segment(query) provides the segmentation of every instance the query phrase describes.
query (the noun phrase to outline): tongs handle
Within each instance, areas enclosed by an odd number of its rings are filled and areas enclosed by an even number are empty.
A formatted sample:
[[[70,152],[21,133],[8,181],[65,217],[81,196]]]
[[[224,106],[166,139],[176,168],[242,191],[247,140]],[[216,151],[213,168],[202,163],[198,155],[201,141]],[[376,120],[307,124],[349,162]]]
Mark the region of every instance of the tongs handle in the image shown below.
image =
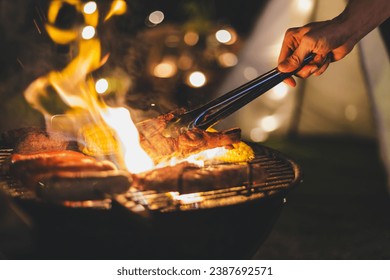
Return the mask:
[[[297,73],[300,69],[306,65],[314,58],[315,54],[311,52],[304,60],[300,67],[293,72],[285,73],[281,72],[276,68],[275,68],[264,74],[233,90],[207,103],[191,112],[191,114],[199,112],[199,113],[189,125],[189,129],[195,127],[202,129],[207,129],[236,111],[266,92],[287,78]]]

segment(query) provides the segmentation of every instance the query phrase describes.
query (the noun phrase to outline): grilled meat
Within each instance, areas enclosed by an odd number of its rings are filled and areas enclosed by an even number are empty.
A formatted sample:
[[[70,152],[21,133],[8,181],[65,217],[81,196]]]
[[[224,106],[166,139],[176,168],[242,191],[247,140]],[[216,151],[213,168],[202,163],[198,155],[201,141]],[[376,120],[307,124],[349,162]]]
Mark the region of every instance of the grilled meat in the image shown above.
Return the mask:
[[[176,112],[172,112],[138,123],[137,128],[140,134],[140,141],[141,145],[148,155],[157,163],[173,157],[183,158],[200,151],[218,147],[229,146],[240,141],[241,133],[240,129],[233,129],[217,132],[210,132],[195,128],[189,130],[178,127],[179,137],[174,137],[164,136],[164,131],[167,126],[168,122],[172,120],[178,113]]]
[[[17,178],[25,185],[33,188],[42,180],[58,174],[60,172],[72,172],[75,174],[79,172],[94,171],[102,171],[115,170],[116,168],[112,162],[108,161],[101,161],[78,152],[65,150],[59,151],[43,152],[28,154],[13,154],[10,159],[9,164],[9,172],[13,177]]]

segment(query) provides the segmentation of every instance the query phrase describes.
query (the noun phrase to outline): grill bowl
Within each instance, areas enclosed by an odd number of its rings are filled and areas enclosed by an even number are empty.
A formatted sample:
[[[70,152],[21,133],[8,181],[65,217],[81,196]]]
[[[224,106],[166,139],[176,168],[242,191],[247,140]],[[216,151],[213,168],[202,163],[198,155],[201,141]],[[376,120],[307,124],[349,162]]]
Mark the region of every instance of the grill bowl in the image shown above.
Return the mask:
[[[251,257],[265,240],[277,219],[285,203],[288,192],[301,181],[301,171],[296,163],[278,152],[261,145],[251,144],[256,156],[254,162],[259,163],[267,172],[268,176],[264,182],[199,193],[203,198],[202,202],[183,204],[174,204],[165,193],[132,191],[106,200],[69,205],[51,203],[41,200],[7,176],[3,176],[0,181],[0,186],[25,212],[29,214],[35,223],[34,237],[36,250],[31,253],[31,258],[82,259],[246,259]],[[2,156],[4,159],[10,150],[2,150]]]

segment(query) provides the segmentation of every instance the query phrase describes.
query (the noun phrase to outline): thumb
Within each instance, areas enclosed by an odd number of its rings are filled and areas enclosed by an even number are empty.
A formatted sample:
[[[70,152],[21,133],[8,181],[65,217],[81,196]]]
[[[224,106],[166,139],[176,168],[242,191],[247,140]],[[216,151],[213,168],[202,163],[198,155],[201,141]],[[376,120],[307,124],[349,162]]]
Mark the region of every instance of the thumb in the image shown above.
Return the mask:
[[[306,57],[306,56],[310,54],[310,51],[306,50],[304,50],[300,45],[293,53],[278,64],[278,70],[282,72],[291,72],[299,68],[303,62]]]

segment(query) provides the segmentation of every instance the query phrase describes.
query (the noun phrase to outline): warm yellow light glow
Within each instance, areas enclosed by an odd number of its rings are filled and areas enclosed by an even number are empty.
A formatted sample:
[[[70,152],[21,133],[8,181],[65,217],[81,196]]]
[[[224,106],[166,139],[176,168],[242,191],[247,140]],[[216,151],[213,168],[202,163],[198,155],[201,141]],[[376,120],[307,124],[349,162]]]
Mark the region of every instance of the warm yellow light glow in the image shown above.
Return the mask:
[[[281,100],[287,96],[289,90],[288,86],[284,83],[279,83],[281,84],[276,85],[270,92],[268,96],[269,96],[270,99],[275,100]]]
[[[237,41],[238,37],[237,33],[236,32],[233,28],[229,27],[230,28],[226,28],[226,29],[230,34],[231,37],[229,41],[224,44],[230,45],[234,44]]]
[[[95,32],[96,32],[94,27],[92,26],[87,26],[83,28],[82,33],[82,38],[86,40],[91,39],[95,36]]]
[[[154,165],[151,159],[141,147],[139,141],[139,136],[138,131],[131,118],[129,111],[125,108],[107,108],[106,110],[102,110],[102,116],[107,124],[116,131],[117,134],[122,146],[122,154],[123,152],[126,167],[130,172],[135,173],[139,173],[153,168]]]
[[[187,70],[190,69],[193,63],[193,59],[190,56],[186,55],[181,55],[178,61],[178,67],[183,70]]]
[[[199,87],[201,87],[205,85],[207,80],[205,74],[199,71],[194,71],[196,72],[192,72],[189,76],[189,79],[188,79],[190,86],[198,88]]]
[[[346,119],[352,122],[353,121],[355,121],[358,115],[358,110],[356,106],[352,104],[348,105],[347,105],[345,109],[345,115]]]
[[[262,129],[258,127],[254,128],[250,131],[250,137],[252,141],[257,142],[264,142],[268,137],[268,133],[266,132]]]
[[[155,167],[159,168],[167,166],[172,166],[183,162],[187,162],[195,165],[200,167],[204,167],[206,161],[215,160],[216,158],[220,158],[225,156],[227,154],[228,150],[224,147],[218,147],[216,148],[204,150],[198,153],[189,156],[185,158],[180,158],[174,157],[165,162],[161,162]]]
[[[252,67],[246,67],[243,72],[244,77],[248,80],[250,80],[255,79],[258,75],[258,70],[257,72],[256,68]]]
[[[187,32],[184,36],[184,41],[187,45],[192,46],[196,45],[198,42],[199,41],[199,37],[198,33],[191,31]]]
[[[279,127],[279,123],[278,119],[274,116],[270,115],[272,116],[267,116],[261,119],[260,122],[260,127],[266,132],[271,132],[275,130]]]
[[[125,13],[127,9],[127,5],[125,1],[123,0],[113,0],[112,4],[111,2],[111,6],[110,10],[105,18],[105,22],[106,21],[114,15],[121,15]]]
[[[219,54],[218,60],[221,66],[226,67],[230,67],[234,66],[238,63],[238,59],[236,55],[235,54],[230,52],[227,52],[220,55]]]
[[[96,2],[92,1],[88,2],[84,5],[83,10],[85,14],[92,14],[97,11],[97,6]]]
[[[177,73],[177,68],[176,64],[172,61],[168,60],[164,60],[164,61],[155,66],[153,70],[153,75],[159,78],[169,78],[173,76]]]
[[[180,42],[180,37],[176,35],[170,35],[166,37],[165,41],[165,45],[172,48],[177,47]]]
[[[27,100],[32,107],[40,111],[45,117],[47,127],[50,131],[53,117],[53,109],[48,102],[42,102],[43,97],[48,95],[48,88],[51,92],[54,90],[63,103],[69,108],[64,114],[68,123],[69,136],[81,138],[74,139],[81,143],[84,140],[80,137],[83,132],[82,128],[89,127],[89,125],[100,126],[109,125],[115,132],[115,138],[120,142],[121,150],[110,155],[109,159],[116,163],[120,168],[126,168],[131,172],[138,173],[153,168],[154,163],[141,147],[138,132],[130,117],[130,113],[125,107],[115,108],[110,108],[95,94],[106,92],[109,88],[108,81],[104,79],[94,82],[91,73],[101,67],[107,61],[108,56],[102,56],[101,44],[95,33],[98,20],[98,14],[97,9],[92,15],[86,14],[93,10],[88,2],[84,6],[80,0],[65,0],[63,1],[52,1],[49,13],[49,23],[46,27],[51,38],[58,43],[68,43],[75,41],[78,52],[64,69],[52,71],[31,83],[24,93]],[[84,15],[84,27],[81,34],[79,28],[59,29],[55,26],[56,18],[63,2],[67,2]],[[126,2],[122,0],[113,0],[110,11],[106,19],[113,15],[125,13],[126,8]],[[103,152],[96,156],[106,156]],[[65,34],[65,38],[60,37]],[[101,139],[103,144],[105,139]]]
[[[232,39],[232,35],[231,34],[228,30],[222,29],[220,30],[218,30],[215,34],[216,39],[221,43],[227,43]]]
[[[164,19],[164,13],[161,11],[155,11],[151,13],[148,18],[151,23],[156,25],[161,23]]]
[[[314,6],[313,0],[296,0],[298,1],[297,5],[299,10],[302,12],[307,12],[311,11]]]
[[[96,81],[95,85],[95,89],[97,93],[101,94],[105,93],[108,89],[109,88],[109,84],[107,80],[103,78]]]
[[[191,193],[193,194],[185,194],[174,196],[174,199],[178,201],[182,204],[189,204],[202,202],[204,199],[200,194],[196,193]]]

